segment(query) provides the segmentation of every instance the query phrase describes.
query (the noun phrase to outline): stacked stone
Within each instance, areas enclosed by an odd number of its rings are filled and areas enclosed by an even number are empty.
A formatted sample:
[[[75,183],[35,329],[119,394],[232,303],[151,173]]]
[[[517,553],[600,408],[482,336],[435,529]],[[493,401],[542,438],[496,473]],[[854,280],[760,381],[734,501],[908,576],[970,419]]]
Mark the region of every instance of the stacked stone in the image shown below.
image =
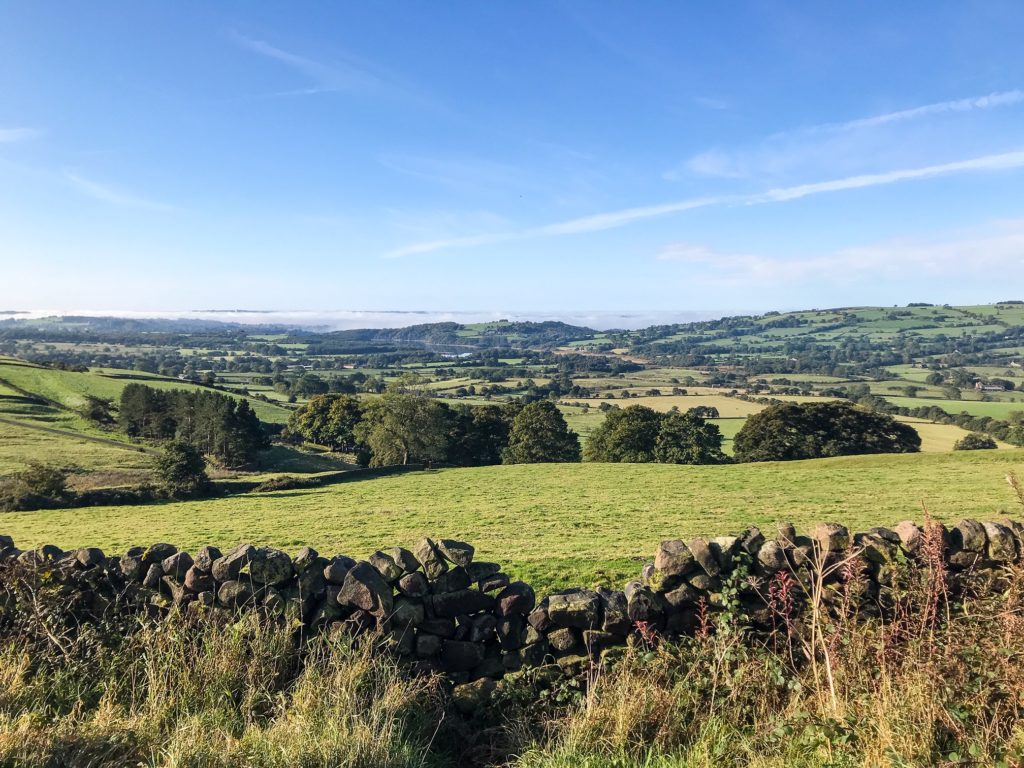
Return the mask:
[[[673,635],[694,633],[712,612],[725,608],[725,587],[730,584],[744,614],[756,628],[774,627],[770,598],[773,579],[784,572],[807,586],[812,567],[824,574],[825,600],[838,599],[841,583],[855,572],[862,588],[853,598],[858,609],[884,611],[896,564],[940,557],[949,571],[953,591],[961,580],[977,573],[994,577],[1024,556],[1024,524],[1015,521],[991,522],[964,520],[942,531],[938,551],[928,551],[926,532],[910,521],[851,535],[841,524],[824,523],[799,536],[791,524],[780,525],[773,538],[752,527],[738,536],[663,541],[640,577],[621,590],[568,589],[537,601],[533,589],[525,582],[512,582],[496,563],[475,561],[472,545],[451,539],[423,540],[411,550],[399,548],[376,552],[361,562],[345,556],[323,557],[308,546],[292,557],[280,550],[243,544],[225,553],[205,546],[194,557],[165,542],[129,549],[122,557],[109,557],[94,547],[65,552],[51,545],[22,553],[10,537],[0,535],[0,561],[48,569],[66,592],[64,605],[96,614],[112,601],[144,610],[193,609],[213,611],[262,610],[299,630],[380,630],[394,650],[424,672],[440,671],[457,683],[492,680],[525,668],[577,669],[590,660],[625,644],[636,631]],[[793,589],[794,609],[798,614],[805,590]],[[746,574],[742,582],[731,576],[742,564]]]

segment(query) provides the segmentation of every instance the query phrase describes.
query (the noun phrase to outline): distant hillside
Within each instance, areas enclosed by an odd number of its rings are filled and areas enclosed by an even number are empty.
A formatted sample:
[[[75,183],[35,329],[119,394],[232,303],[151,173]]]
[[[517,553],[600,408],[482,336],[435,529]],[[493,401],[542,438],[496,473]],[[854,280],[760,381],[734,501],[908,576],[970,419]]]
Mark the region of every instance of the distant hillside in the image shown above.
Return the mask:
[[[606,334],[605,348],[621,347],[650,358],[677,358],[689,364],[743,364],[755,358],[769,364],[772,370],[786,370],[786,360],[797,357],[805,367],[810,363],[819,365],[868,364],[877,366],[896,365],[932,356],[960,355],[966,358],[983,353],[988,360],[1016,359],[1024,342],[1024,303],[1015,301],[990,305],[960,306],[913,304],[903,307],[855,307],[731,317],[709,321],[652,327],[618,334]]]

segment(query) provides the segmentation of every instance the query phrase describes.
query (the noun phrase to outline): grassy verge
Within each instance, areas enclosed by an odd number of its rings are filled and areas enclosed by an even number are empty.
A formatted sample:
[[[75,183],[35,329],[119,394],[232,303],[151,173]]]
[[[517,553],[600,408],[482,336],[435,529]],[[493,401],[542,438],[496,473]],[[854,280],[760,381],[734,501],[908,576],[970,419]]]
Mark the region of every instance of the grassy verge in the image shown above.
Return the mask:
[[[736,532],[755,524],[772,533],[776,521],[789,520],[802,527],[824,520],[838,520],[856,531],[921,517],[923,503],[940,519],[952,522],[965,517],[992,518],[1005,514],[1012,502],[1004,479],[1011,470],[1024,476],[1024,450],[849,457],[812,461],[721,466],[618,465],[584,464],[500,466],[415,473],[316,488],[249,494],[199,501],[4,514],[0,518],[0,532],[12,535],[22,548],[50,542],[67,549],[88,545],[119,553],[134,545],[166,540],[191,551],[210,543],[226,548],[244,540],[294,550],[308,544],[325,553],[365,557],[380,547],[413,544],[425,535],[463,539],[476,545],[478,559],[502,562],[514,576],[527,579],[539,589],[603,582],[617,586],[635,575],[661,539]]]

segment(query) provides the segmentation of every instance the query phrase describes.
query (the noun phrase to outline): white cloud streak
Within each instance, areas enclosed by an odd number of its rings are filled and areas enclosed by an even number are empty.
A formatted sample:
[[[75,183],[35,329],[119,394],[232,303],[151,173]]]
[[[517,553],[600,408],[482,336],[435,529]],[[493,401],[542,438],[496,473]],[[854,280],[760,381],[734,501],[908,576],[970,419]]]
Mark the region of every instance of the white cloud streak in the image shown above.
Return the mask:
[[[107,185],[88,179],[73,171],[65,170],[64,176],[77,190],[90,197],[97,200],[119,206],[159,212],[171,212],[179,209],[173,206],[141,197]]]
[[[893,184],[905,181],[946,176],[962,173],[1016,169],[1024,166],[1024,150],[985,156],[960,161],[909,169],[900,169],[883,173],[858,175],[808,184],[771,189],[758,194],[695,198],[648,206],[628,208],[522,230],[427,241],[399,248],[383,255],[388,259],[456,248],[480,246],[521,239],[578,234],[619,228],[640,221],[657,218],[701,208],[726,205],[756,205],[785,202],[821,194]]]
[[[727,179],[735,179],[758,175],[775,175],[806,162],[824,163],[837,158],[872,158],[878,150],[873,142],[888,135],[882,130],[930,117],[990,110],[1024,103],[1024,90],[1007,90],[984,95],[940,102],[847,121],[819,124],[776,133],[762,139],[754,145],[728,151],[720,148],[712,148],[694,155],[678,167],[669,170],[661,175],[667,180],[676,181],[693,176]]]
[[[814,126],[803,130],[811,132],[844,131],[871,128],[914,119],[948,113],[960,113],[1014,105],[1024,102],[1024,91],[1018,90],[1003,91],[985,95],[935,103],[865,118],[856,119],[844,122]]]
[[[310,85],[292,90],[275,93],[269,96],[298,96],[345,92],[398,90],[384,78],[373,71],[372,67],[351,57],[329,64],[286,51],[267,42],[250,38],[238,33],[232,33],[232,39],[243,49],[278,62],[297,72],[309,81]]]

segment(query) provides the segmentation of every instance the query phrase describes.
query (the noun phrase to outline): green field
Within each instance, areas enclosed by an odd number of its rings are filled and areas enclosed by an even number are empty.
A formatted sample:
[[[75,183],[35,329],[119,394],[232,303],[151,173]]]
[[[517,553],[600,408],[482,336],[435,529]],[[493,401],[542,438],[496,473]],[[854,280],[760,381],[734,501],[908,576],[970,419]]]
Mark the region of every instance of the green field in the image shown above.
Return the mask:
[[[0,358],[0,379],[19,389],[36,394],[65,408],[74,410],[84,407],[87,395],[109,400],[117,400],[128,383],[137,382],[159,389],[194,389],[200,387],[190,382],[162,377],[151,374],[126,371],[101,373],[92,371],[83,373],[53,369],[7,358]],[[248,399],[259,419],[273,423],[286,423],[291,413],[288,409],[253,399]]]
[[[965,516],[990,517],[1021,513],[1004,479],[1011,470],[1024,477],[1024,450],[999,451],[851,457],[799,462],[712,466],[568,464],[503,466],[423,472],[309,489],[192,502],[15,513],[0,515],[0,533],[10,534],[23,547],[49,542],[67,548],[93,544],[117,553],[134,544],[168,541],[192,550],[207,543],[227,547],[244,540],[292,550],[309,543],[328,555],[341,552],[363,558],[379,547],[413,544],[424,535],[465,539],[477,545],[479,559],[503,562],[511,573],[544,588],[600,582],[617,584],[634,576],[662,538],[737,532],[755,523],[771,534],[775,521],[791,520],[802,526],[824,520],[838,520],[855,529],[922,518],[922,503],[939,519],[952,522]]]

